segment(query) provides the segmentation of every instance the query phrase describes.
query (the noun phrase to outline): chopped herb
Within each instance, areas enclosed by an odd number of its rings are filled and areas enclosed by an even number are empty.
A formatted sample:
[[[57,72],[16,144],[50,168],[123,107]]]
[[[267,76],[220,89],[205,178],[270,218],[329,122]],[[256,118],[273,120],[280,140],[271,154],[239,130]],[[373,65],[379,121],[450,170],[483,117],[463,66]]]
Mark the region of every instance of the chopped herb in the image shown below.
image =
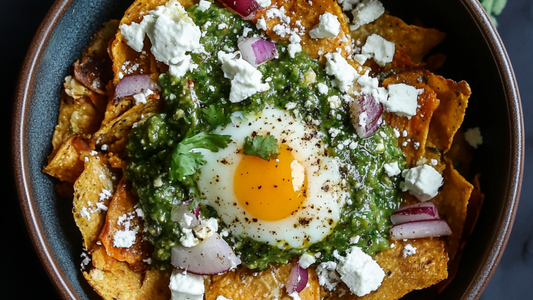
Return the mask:
[[[172,158],[170,170],[170,179],[181,181],[183,177],[195,174],[199,168],[205,164],[202,154],[197,152],[190,152],[194,149],[199,148],[207,149],[214,152],[218,152],[219,149],[226,148],[230,140],[230,136],[226,135],[208,134],[201,132],[191,137],[185,138],[177,145],[172,154]]]
[[[203,109],[201,109],[205,119],[208,123],[212,129],[214,129],[220,126],[226,125],[229,121],[230,119],[229,114],[226,114],[223,108],[218,108],[213,104],[212,104],[207,107]]]
[[[246,137],[244,142],[243,151],[245,155],[249,155],[256,156],[268,161],[272,158],[276,158],[279,154],[279,147],[277,144],[277,139],[270,135],[265,137],[262,136]]]

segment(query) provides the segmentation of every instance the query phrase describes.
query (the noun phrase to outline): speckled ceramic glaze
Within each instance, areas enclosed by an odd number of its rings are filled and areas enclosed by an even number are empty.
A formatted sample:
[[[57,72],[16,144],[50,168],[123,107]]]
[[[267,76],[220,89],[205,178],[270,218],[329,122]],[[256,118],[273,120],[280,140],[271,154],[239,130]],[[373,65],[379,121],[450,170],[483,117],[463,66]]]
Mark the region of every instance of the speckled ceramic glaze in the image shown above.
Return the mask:
[[[484,139],[483,147],[476,151],[473,166],[474,172],[482,172],[481,185],[486,197],[484,206],[476,228],[466,247],[456,278],[440,297],[444,299],[475,299],[479,297],[501,256],[511,229],[520,190],[523,159],[523,128],[519,95],[510,62],[498,36],[476,0],[401,0],[384,0],[385,8],[410,23],[416,16],[428,27],[433,27],[447,33],[447,40],[434,50],[448,55],[447,62],[440,71],[445,77],[469,82],[473,91],[465,121],[465,128],[480,126]],[[30,49],[20,77],[16,102],[13,132],[13,151],[18,193],[27,224],[35,246],[50,276],[65,299],[100,299],[85,281],[80,271],[81,237],[74,223],[71,212],[72,204],[60,201],[54,191],[55,180],[41,172],[51,150],[51,137],[57,120],[60,95],[63,79],[72,69],[71,65],[80,55],[95,29],[110,18],[119,18],[131,1],[95,0],[58,0],[51,9],[36,35]]]

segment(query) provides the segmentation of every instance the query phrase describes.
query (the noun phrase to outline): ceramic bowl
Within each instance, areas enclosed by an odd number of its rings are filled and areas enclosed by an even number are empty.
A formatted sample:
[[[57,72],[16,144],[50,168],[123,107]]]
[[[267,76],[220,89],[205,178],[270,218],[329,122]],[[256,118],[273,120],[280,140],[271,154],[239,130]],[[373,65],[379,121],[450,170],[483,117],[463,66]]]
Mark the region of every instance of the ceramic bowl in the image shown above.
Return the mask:
[[[479,126],[485,141],[475,153],[473,169],[482,173],[481,186],[486,198],[477,226],[465,249],[456,278],[440,297],[444,299],[475,299],[479,297],[494,271],[501,256],[510,233],[517,205],[521,182],[524,146],[523,124],[518,89],[510,62],[500,38],[477,0],[404,0],[400,1],[384,0],[385,7],[393,14],[409,22],[417,18],[427,27],[436,28],[447,33],[446,41],[435,50],[448,56],[446,64],[440,71],[447,78],[468,81],[473,91],[464,124],[465,128]],[[57,0],[45,18],[32,43],[21,73],[16,101],[13,135],[13,148],[14,166],[19,198],[28,228],[36,249],[48,273],[64,299],[100,299],[87,284],[80,271],[81,237],[71,215],[72,204],[59,200],[54,190],[55,179],[41,173],[51,149],[51,137],[57,120],[60,94],[64,77],[69,74],[72,64],[80,55],[95,29],[110,18],[119,18],[132,1],[125,0]]]

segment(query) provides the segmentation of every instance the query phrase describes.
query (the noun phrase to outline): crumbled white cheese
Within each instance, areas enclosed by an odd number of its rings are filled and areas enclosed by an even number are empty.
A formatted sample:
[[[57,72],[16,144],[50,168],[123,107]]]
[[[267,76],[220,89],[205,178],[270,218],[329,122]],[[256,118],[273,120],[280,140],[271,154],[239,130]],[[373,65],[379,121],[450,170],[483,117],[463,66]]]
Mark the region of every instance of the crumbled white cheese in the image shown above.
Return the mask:
[[[339,97],[335,95],[327,98],[327,100],[329,104],[331,109],[337,109],[341,107],[342,103]]]
[[[326,94],[324,95],[328,94],[329,89],[327,85],[323,83],[318,83],[318,91],[322,94]]]
[[[406,244],[403,251],[403,257],[406,258],[408,256],[416,254],[416,252],[417,248],[412,246],[411,244]]]
[[[133,97],[135,101],[136,104],[143,103],[141,104],[146,104],[147,102],[147,98],[150,94],[151,95],[155,93],[153,91],[149,89],[146,89],[141,92],[137,94],[133,95]]]
[[[399,175],[401,172],[401,171],[398,166],[398,163],[396,162],[391,162],[393,163],[388,163],[384,165],[385,172],[386,172],[389,177],[391,177]]]
[[[141,53],[145,34],[148,35],[152,45],[151,51],[156,59],[172,67],[172,65],[181,65],[186,58],[186,52],[199,52],[204,51],[200,41],[201,33],[200,29],[192,20],[181,4],[176,0],[172,0],[163,5],[159,6],[154,10],[148,12],[140,23],[132,23],[128,25],[124,24],[120,26],[121,33],[126,39],[129,46],[137,52]],[[190,62],[185,65],[190,66]]]
[[[361,1],[359,0],[338,0],[339,5],[341,5],[344,12],[345,11],[350,11],[352,10],[354,5],[359,3]]]
[[[362,54],[373,58],[380,66],[384,66],[388,63],[392,62],[395,50],[395,44],[386,40],[382,37],[376,34],[371,34],[367,39],[365,44],[362,48]]]
[[[205,288],[204,285],[204,277],[190,273],[184,272],[180,270],[174,269],[170,279],[169,287],[171,291],[172,295],[172,300],[203,300]]]
[[[320,264],[316,269],[317,275],[319,280],[319,284],[329,291],[333,291],[337,285],[340,281],[340,277],[336,271],[337,263],[332,261],[328,261]]]
[[[292,33],[289,39],[290,43],[288,46],[288,51],[291,58],[294,58],[296,53],[302,51],[302,48],[300,43],[301,41],[301,37],[296,34]]]
[[[299,295],[300,294],[296,291],[295,291],[290,294],[288,295],[294,300],[302,300]]]
[[[263,17],[259,19],[258,19],[256,23],[257,30],[258,29],[260,29],[265,31],[267,30],[267,26],[266,21]]]
[[[334,252],[334,256],[340,261],[336,269],[341,276],[341,280],[346,284],[352,293],[360,297],[366,295],[375,290],[380,286],[385,274],[383,270],[373,258],[362,251],[360,247],[354,246],[345,258]]]
[[[483,143],[483,139],[481,135],[479,127],[475,127],[469,129],[465,131],[464,136],[467,142],[475,149],[476,149]]]
[[[431,199],[437,195],[439,187],[443,184],[443,176],[432,167],[428,165],[422,165],[409,169],[403,170],[402,175],[405,179],[405,182],[403,187],[403,191],[407,191],[416,197],[421,201],[427,201]]]
[[[328,12],[326,12],[319,17],[319,24],[313,29],[309,31],[310,37],[315,39],[324,38],[334,38],[339,34],[340,30],[340,23],[337,18],[338,17]]]
[[[314,263],[316,262],[316,258],[312,255],[308,253],[305,253],[301,255],[299,260],[298,263],[301,268],[306,269]]]
[[[352,11],[353,17],[353,25],[350,25],[350,30],[357,30],[361,26],[373,22],[383,14],[385,10],[381,2],[377,0],[364,0],[355,7]]]
[[[183,58],[179,63],[169,65],[169,72],[172,76],[179,77],[183,77],[186,73],[188,71],[192,71],[198,67],[198,65],[193,62],[191,56],[187,54]]]
[[[119,248],[128,248],[132,246],[135,242],[136,238],[136,231],[132,230],[119,230],[115,232],[113,239],[113,246]]]
[[[210,7],[212,3],[209,1],[204,0],[200,0],[199,4],[198,5],[198,10],[203,11],[201,12],[205,12]]]
[[[218,55],[219,60],[222,64],[222,69],[226,78],[231,79],[231,88],[229,98],[232,103],[234,103],[242,101],[258,92],[262,92],[268,90],[270,87],[268,83],[261,83],[262,73],[246,61],[242,59],[239,51],[232,53],[226,53],[219,50]]]
[[[416,115],[417,106],[418,102],[417,100],[419,95],[423,92],[423,89],[416,89],[415,87],[402,83],[392,84],[388,86],[388,99],[385,101],[381,101],[384,105],[387,112],[395,113],[399,116],[403,116],[410,117]]]
[[[360,237],[358,234],[357,236],[350,238],[350,244],[357,244],[359,242],[360,238]]]
[[[362,54],[355,54],[354,56],[353,54],[353,59],[359,63],[360,65],[364,65],[365,63],[369,58],[369,56]]]
[[[206,220],[204,219],[200,219],[200,224],[194,229],[196,236],[200,239],[204,240],[208,238],[214,234],[218,231],[218,220],[215,218],[210,218]]]
[[[182,228],[182,234],[179,240],[181,244],[185,247],[191,247],[196,246],[199,242],[199,241],[194,235],[192,229],[188,228]]]
[[[266,8],[270,6],[271,4],[271,0],[256,0],[256,3],[263,8]]]
[[[335,80],[332,82],[343,92],[347,92],[353,85],[354,81],[360,77],[356,70],[345,60],[340,53],[329,53],[325,55],[327,60],[326,65],[326,73],[329,75],[335,76]]]

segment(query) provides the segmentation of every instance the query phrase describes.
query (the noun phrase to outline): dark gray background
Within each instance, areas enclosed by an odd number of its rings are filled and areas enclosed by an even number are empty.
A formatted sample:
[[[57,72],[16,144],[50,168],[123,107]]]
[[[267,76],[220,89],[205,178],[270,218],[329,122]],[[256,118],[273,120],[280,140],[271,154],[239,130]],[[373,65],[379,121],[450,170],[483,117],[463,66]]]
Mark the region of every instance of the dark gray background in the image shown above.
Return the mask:
[[[0,299],[60,299],[36,255],[21,214],[14,185],[9,141],[11,137],[11,113],[18,75],[24,57],[35,32],[53,2],[52,0],[0,0],[0,77],[0,105],[4,116],[0,117],[1,150],[0,163],[0,199],[2,203],[0,211],[0,254]],[[502,299],[532,299],[533,283],[533,103],[533,0],[510,0],[506,8],[498,18],[499,25],[498,29],[512,61],[521,92],[526,136],[526,154],[524,178],[520,202],[513,231],[502,259],[481,300]]]

